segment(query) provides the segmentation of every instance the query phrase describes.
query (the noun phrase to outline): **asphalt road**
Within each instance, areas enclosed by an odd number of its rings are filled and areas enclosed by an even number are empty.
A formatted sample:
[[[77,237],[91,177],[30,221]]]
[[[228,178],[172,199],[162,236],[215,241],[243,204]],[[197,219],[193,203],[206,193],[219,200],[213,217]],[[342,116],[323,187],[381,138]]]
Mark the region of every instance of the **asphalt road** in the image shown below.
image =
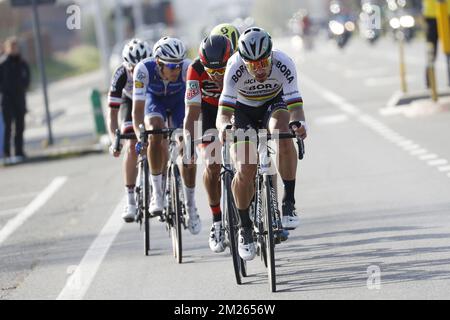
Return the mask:
[[[144,257],[142,235],[137,225],[123,224],[120,217],[123,194],[119,161],[105,154],[41,163],[28,164],[0,169],[0,299],[290,299],[448,299],[450,290],[450,150],[448,144],[450,113],[444,111],[408,117],[402,114],[385,115],[381,112],[394,92],[399,88],[396,45],[385,39],[373,47],[355,40],[343,51],[338,51],[331,42],[317,43],[315,51],[299,51],[290,39],[278,39],[276,44],[296,59],[310,132],[306,143],[307,155],[299,165],[296,193],[298,208],[301,213],[301,226],[291,233],[289,241],[277,246],[278,293],[269,293],[266,272],[258,258],[248,264],[249,276],[241,286],[235,285],[230,254],[213,254],[208,247],[210,219],[203,187],[198,181],[197,202],[203,223],[202,232],[195,237],[184,231],[184,264],[177,265],[171,254],[171,242],[162,224],[152,220],[152,248],[150,257]],[[407,67],[411,91],[423,88],[423,45],[417,42],[407,46]],[[439,60],[439,83],[445,84],[444,64]],[[377,271],[375,282],[370,275],[373,270]]]

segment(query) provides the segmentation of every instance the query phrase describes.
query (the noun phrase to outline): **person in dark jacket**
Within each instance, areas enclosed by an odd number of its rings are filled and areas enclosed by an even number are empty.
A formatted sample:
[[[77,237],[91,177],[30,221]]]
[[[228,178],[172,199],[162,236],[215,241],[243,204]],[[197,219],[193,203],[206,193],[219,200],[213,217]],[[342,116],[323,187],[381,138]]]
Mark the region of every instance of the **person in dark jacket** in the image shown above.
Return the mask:
[[[26,104],[26,93],[30,84],[30,71],[27,62],[21,57],[18,46],[17,38],[10,38],[5,43],[5,49],[6,59],[0,63],[0,93],[2,97],[1,103],[5,129],[4,136],[4,157],[8,160],[11,156],[11,136],[12,126],[14,123],[15,131],[14,141],[15,143],[15,154],[19,161],[25,157],[23,145],[23,135],[25,127],[25,115],[27,111]]]

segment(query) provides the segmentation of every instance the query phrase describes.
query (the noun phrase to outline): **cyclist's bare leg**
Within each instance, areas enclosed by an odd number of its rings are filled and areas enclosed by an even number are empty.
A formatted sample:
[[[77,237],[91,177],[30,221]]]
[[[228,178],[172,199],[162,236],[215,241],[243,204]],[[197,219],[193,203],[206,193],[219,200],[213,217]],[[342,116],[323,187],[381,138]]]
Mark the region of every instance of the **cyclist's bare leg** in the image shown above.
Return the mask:
[[[198,234],[201,229],[201,224],[199,215],[197,214],[197,210],[195,200],[195,184],[197,164],[193,163],[185,163],[182,162],[179,166],[184,186],[183,187],[184,196],[184,200],[189,219],[188,220],[188,228],[192,234]],[[182,153],[178,159],[182,160],[183,154]],[[180,163],[180,161],[177,162]]]
[[[151,176],[150,177],[153,191],[149,209],[152,214],[162,214],[164,204],[163,201],[163,173],[168,160],[168,143],[164,136],[159,134],[149,135],[147,152]],[[156,130],[165,128],[165,124],[163,119],[159,117],[154,117],[148,118],[145,118],[145,125],[147,130]]]
[[[291,139],[282,139],[277,141],[278,142],[277,165],[279,173],[283,181],[284,191],[282,202],[283,226],[289,229],[293,229],[297,227],[299,223],[298,217],[296,216],[295,209],[295,190],[296,180],[297,160],[297,156],[293,140]],[[272,132],[277,129],[280,132],[288,132],[290,131],[289,127],[290,115],[288,111],[283,109],[274,112],[269,122],[269,131]]]
[[[196,171],[197,167],[196,164],[182,164],[180,167],[181,175],[183,179],[183,181],[186,187],[191,188],[195,188]]]
[[[278,146],[277,161],[277,165],[279,173],[282,179],[288,181],[295,180],[296,176],[297,164],[297,157],[295,148],[294,143],[292,139],[282,139],[277,141]],[[290,132],[289,126],[290,116],[288,110],[280,109],[282,110],[275,111],[271,118],[269,122],[268,128],[270,132],[274,132],[274,130],[278,130],[280,132]],[[282,162],[280,160],[282,154]]]
[[[205,162],[206,167],[203,173],[203,182],[207,193],[209,205],[211,206],[215,206],[219,205],[221,197],[221,186],[220,179],[221,163],[213,163],[216,155],[215,154],[216,150],[212,150],[212,154],[206,154],[206,148],[202,148],[202,155]]]
[[[221,195],[220,172],[221,168],[220,164],[211,164],[206,166],[203,175],[203,181],[205,188],[207,192],[208,200],[210,206],[216,206],[220,203]]]
[[[197,167],[196,164],[184,164],[184,163],[179,166],[184,185],[183,188],[185,203],[189,215],[196,215],[195,194],[195,187],[196,171]]]
[[[217,253],[225,251],[224,238],[224,230],[222,224],[222,209],[220,204],[221,196],[221,182],[220,180],[221,164],[215,161],[215,154],[216,150],[212,150],[212,154],[204,148],[202,148],[202,153],[205,160],[205,169],[203,173],[203,181],[207,194],[212,220],[212,224],[210,232],[209,244],[212,251]]]
[[[163,135],[149,135],[149,144],[147,150],[147,154],[149,162],[150,171],[152,175],[158,175],[162,174],[168,160],[168,144],[166,139],[164,139]],[[145,122],[146,130],[153,130],[162,129],[166,127],[163,119],[159,117],[152,117],[150,118],[146,117]]]
[[[135,151],[135,145],[137,141],[135,140],[127,140],[126,144],[125,153],[123,164],[124,172],[124,181],[126,186],[130,186],[135,185],[136,180],[137,176],[137,155]]]
[[[254,195],[255,191],[254,181],[257,168],[256,159],[257,158],[256,147],[253,143],[237,143],[232,146],[234,152],[232,152],[234,164],[236,169],[236,173],[232,183],[232,189],[237,208],[240,210],[247,210],[249,207]]]

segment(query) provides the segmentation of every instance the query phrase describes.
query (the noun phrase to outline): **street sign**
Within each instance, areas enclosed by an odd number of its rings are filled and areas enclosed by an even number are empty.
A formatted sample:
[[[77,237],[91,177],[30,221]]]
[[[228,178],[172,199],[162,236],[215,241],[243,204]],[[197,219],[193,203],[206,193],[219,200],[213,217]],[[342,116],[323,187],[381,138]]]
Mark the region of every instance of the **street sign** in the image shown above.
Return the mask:
[[[33,5],[33,0],[10,0],[11,2],[11,6],[14,7],[25,6],[29,6]],[[36,4],[36,5],[55,4],[56,0],[35,0]]]

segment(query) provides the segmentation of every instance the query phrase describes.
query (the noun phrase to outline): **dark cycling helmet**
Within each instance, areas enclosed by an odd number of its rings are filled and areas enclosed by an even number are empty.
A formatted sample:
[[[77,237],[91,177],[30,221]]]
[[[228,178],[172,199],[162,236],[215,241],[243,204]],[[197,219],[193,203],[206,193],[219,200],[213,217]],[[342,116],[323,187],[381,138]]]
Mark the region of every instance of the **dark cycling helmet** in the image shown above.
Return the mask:
[[[270,36],[264,29],[256,27],[251,27],[244,31],[244,32],[239,39],[238,47],[240,55],[244,60],[251,61],[257,61],[269,57],[272,51],[272,41]]]
[[[200,60],[203,66],[207,68],[213,69],[224,68],[226,65],[228,60],[232,54],[232,49],[230,40],[226,36],[220,35],[210,35],[203,40],[200,45],[199,50],[199,54]]]

